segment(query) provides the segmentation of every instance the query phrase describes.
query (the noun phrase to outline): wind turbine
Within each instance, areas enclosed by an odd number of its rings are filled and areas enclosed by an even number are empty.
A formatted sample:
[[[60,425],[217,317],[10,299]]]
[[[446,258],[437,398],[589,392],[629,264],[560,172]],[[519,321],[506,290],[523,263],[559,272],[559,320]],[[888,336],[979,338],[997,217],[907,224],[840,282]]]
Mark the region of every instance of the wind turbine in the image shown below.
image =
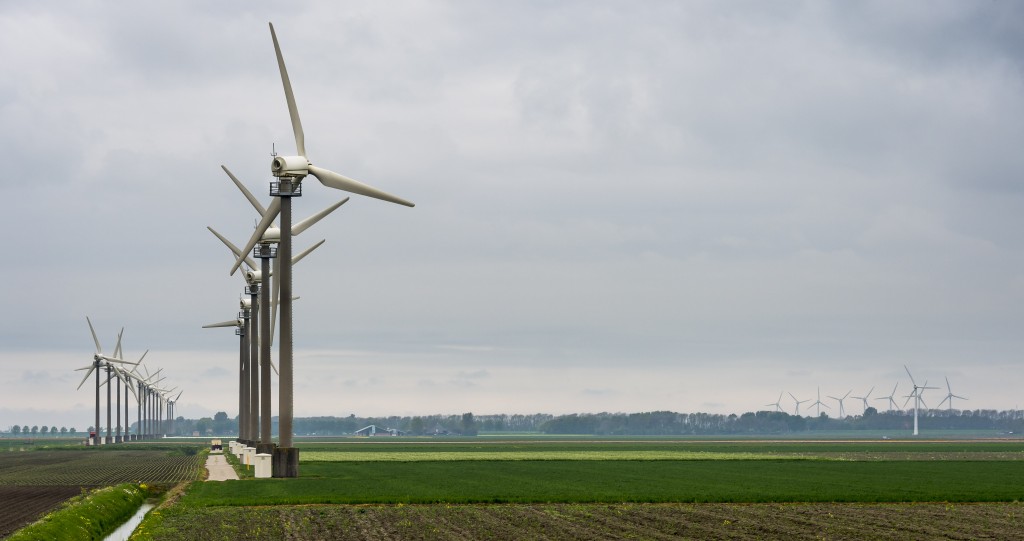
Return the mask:
[[[204,328],[236,327],[235,334],[240,337],[239,362],[239,386],[238,441],[248,447],[251,442],[249,431],[251,426],[249,421],[250,401],[250,385],[247,384],[250,378],[249,372],[252,368],[249,357],[249,350],[246,346],[247,324],[244,318],[203,325]]]
[[[949,382],[947,377],[945,377],[947,388],[948,393],[944,399],[937,405],[937,408],[948,401],[948,405],[947,407],[950,412],[952,409],[952,399],[956,398],[964,400],[968,400],[968,398],[953,394],[951,390]]]
[[[839,419],[845,419],[845,413],[843,401],[852,393],[852,389],[841,397],[828,396],[828,397],[837,401],[839,405]]]
[[[917,436],[919,432],[918,429],[918,411],[923,401],[921,394],[924,389],[937,389],[937,387],[927,387],[927,380],[924,386],[918,386],[910,372],[908,367],[905,364],[905,369],[913,384],[913,390],[910,396],[915,399],[914,416],[914,428],[913,435]]]
[[[898,389],[898,381],[891,394],[887,396],[881,397],[876,398],[876,400],[888,400],[888,411],[892,411],[894,408],[898,410],[898,405],[894,399],[896,392],[897,387]]]
[[[246,291],[252,297],[248,300],[242,300],[240,319],[248,318],[245,334],[250,345],[250,353],[247,370],[251,384],[246,398],[249,408],[246,417],[248,437],[238,436],[249,441],[257,448],[257,453],[272,452],[273,444],[271,438],[271,381],[270,370],[279,371],[270,358],[270,352],[273,339],[273,324],[280,292],[277,279],[273,285],[273,297],[269,296],[269,291],[264,284],[274,274],[269,271],[269,254],[277,254],[263,246],[257,251],[262,261],[262,270],[256,270],[255,262],[226,238],[211,227],[207,228],[237,257],[242,257],[249,269],[242,275],[247,284]],[[298,235],[347,201],[345,199],[297,224],[294,235]],[[295,265],[325,242],[321,240],[291,259],[291,264]],[[225,168],[228,174],[258,210],[263,209],[249,191]],[[279,259],[275,258],[275,271],[279,270]],[[218,326],[232,326],[230,320]],[[270,304],[274,304],[274,314],[270,313]],[[262,297],[257,301],[257,292]]]
[[[827,405],[820,401],[820,387],[818,387],[817,394],[817,400],[810,405],[818,407],[816,411],[818,417],[820,417],[820,407],[824,405],[827,409],[831,409]]]
[[[851,397],[853,398],[862,400],[864,412],[866,412],[866,410],[869,406],[868,403],[868,399],[873,391],[875,387],[873,386],[863,397],[855,396]]]
[[[796,398],[792,393],[788,393],[794,401],[795,403],[795,414],[796,416],[800,416],[800,404],[809,401],[809,399],[801,400],[796,399]]]
[[[777,412],[779,412],[783,411],[781,407],[781,399],[784,393],[785,392],[780,392],[780,394],[776,402],[774,403],[766,404],[765,407],[770,406],[775,406]]]
[[[95,391],[95,425],[96,435],[91,445],[99,445],[103,440],[100,435],[100,372],[103,367],[112,363],[117,363],[130,364],[116,357],[116,352],[120,351],[120,339],[121,335],[119,332],[117,345],[115,348],[115,356],[109,357],[103,354],[102,348],[90,320],[87,315],[87,321],[95,347],[95,352],[93,356],[93,363],[85,367],[76,370],[88,370],[77,388],[79,390],[92,373],[96,373],[95,382],[96,386]],[[108,428],[109,426],[109,394],[108,392]]]
[[[274,156],[271,166],[271,172],[279,181],[271,183],[271,195],[276,196],[251,238],[242,251],[247,254],[257,243],[278,213],[280,213],[281,237],[279,256],[283,260],[278,278],[281,284],[281,332],[279,360],[280,364],[279,421],[280,447],[274,451],[275,477],[298,477],[299,451],[293,447],[293,364],[292,273],[291,265],[292,241],[291,223],[292,219],[291,198],[301,196],[301,182],[308,175],[313,175],[325,186],[365,196],[412,207],[413,203],[332,171],[312,165],[307,156],[304,141],[304,135],[293,91],[274,27],[270,23],[270,29],[295,139],[297,156]],[[232,275],[243,262],[240,257],[232,269]]]

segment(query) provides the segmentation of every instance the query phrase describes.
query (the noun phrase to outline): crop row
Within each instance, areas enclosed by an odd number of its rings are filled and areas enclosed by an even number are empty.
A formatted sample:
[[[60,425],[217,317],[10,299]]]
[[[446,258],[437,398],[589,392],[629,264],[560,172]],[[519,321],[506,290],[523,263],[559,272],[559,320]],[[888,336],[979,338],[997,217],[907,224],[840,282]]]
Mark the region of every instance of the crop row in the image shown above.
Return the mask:
[[[819,458],[800,455],[780,455],[761,453],[728,453],[665,449],[661,450],[597,450],[551,451],[538,449],[527,451],[498,451],[494,450],[406,452],[398,451],[359,452],[341,451],[306,451],[301,453],[300,457],[303,462],[389,462],[436,461],[549,461],[553,460],[566,461],[609,461],[620,460],[633,461],[702,460],[807,460]]]
[[[129,482],[139,482],[163,484],[198,479],[202,471],[202,456],[158,451],[126,451],[97,452],[41,451],[6,454],[0,464],[0,485],[75,486],[106,486]]]
[[[651,539],[850,539],[873,540],[904,539],[1024,539],[1024,505],[1015,503],[951,505],[944,504],[615,504],[410,505],[354,506],[292,506],[229,508],[221,507],[195,508],[177,506],[146,522],[146,540],[187,541],[216,538],[269,539],[437,539],[485,539],[504,540],[527,539],[557,539],[576,540],[642,538]]]
[[[0,510],[0,538],[3,538],[24,525],[33,521],[46,512],[55,507],[61,502],[80,493],[80,489],[75,486],[24,486],[0,485]]]
[[[182,500],[195,506],[330,503],[431,503],[652,502],[851,502],[1024,501],[1024,471],[1017,462],[979,461],[859,461],[732,460],[726,461],[438,461],[416,462],[303,462],[300,477],[284,483],[253,479],[239,483],[203,483],[192,487]]]

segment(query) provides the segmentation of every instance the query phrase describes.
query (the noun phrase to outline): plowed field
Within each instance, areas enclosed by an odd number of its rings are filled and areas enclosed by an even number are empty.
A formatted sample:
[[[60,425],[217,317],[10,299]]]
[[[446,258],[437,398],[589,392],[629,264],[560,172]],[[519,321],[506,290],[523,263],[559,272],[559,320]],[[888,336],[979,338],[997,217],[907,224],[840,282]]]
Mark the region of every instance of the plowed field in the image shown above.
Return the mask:
[[[810,539],[849,540],[944,539],[979,539],[1024,540],[1024,505],[1019,503],[955,504],[930,503],[926,504],[543,504],[368,506],[300,506],[177,508],[167,510],[151,538],[161,540],[202,540],[219,538],[317,540],[321,539],[428,540],[484,539],[499,540],[691,539],[780,540]]]
[[[167,484],[199,478],[202,470],[202,456],[158,451],[49,451],[7,452],[0,454],[0,539],[57,507],[61,502],[81,493],[82,489],[114,485],[126,482],[142,482],[152,484]]]
[[[21,527],[34,521],[63,501],[80,493],[80,488],[73,486],[28,486],[0,485],[0,538],[5,537]]]

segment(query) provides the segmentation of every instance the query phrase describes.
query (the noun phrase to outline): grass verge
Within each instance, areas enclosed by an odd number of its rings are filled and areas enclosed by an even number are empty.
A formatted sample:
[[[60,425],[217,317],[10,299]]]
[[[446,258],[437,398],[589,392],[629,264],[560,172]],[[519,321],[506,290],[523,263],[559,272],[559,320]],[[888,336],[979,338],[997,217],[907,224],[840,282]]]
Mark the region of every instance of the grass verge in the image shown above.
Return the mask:
[[[97,490],[70,499],[57,510],[46,515],[38,521],[17,531],[8,538],[9,541],[23,541],[44,539],[79,540],[102,539],[131,517],[151,492],[147,485],[122,484]]]

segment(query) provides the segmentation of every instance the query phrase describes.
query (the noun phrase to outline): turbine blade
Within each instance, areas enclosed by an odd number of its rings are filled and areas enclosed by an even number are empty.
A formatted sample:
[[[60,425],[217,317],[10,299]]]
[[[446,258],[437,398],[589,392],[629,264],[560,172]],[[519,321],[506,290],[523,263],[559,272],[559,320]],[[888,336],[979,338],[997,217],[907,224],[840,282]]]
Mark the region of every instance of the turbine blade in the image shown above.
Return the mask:
[[[183,391],[184,390],[180,391],[176,397],[175,396],[174,402],[177,402],[181,395],[182,395]]]
[[[102,353],[102,349],[99,342],[96,334],[90,320],[87,315],[87,322],[89,326],[92,337],[96,348],[95,353],[98,354]]]
[[[94,363],[93,365],[89,367],[89,371],[87,372],[85,376],[80,383],[76,390],[80,389],[83,384],[84,384],[95,369],[96,367]]]
[[[292,235],[297,236],[314,224],[347,202],[351,198],[347,197],[342,200],[309,217],[292,226]]]
[[[311,165],[308,168],[309,173],[316,177],[323,185],[344,191],[403,205],[410,207],[415,207],[413,203],[332,171]]]
[[[277,37],[272,23],[270,23],[270,29],[284,89],[296,143],[296,147],[298,155],[305,157],[306,153],[304,145],[304,135],[297,109],[292,88],[290,82]]]
[[[247,253],[243,252],[226,238],[211,227],[207,226],[209,230],[237,257],[244,257],[244,261],[250,268],[254,269],[258,268],[254,260]]]
[[[113,357],[117,358],[121,358],[121,343],[124,330],[123,326],[118,334],[118,336],[114,351]]]
[[[255,246],[280,212],[281,204],[280,198],[274,198],[250,239],[241,251],[244,254],[248,254]],[[243,258],[239,258],[231,269],[230,273],[232,276],[244,260]]]
[[[915,387],[916,387],[916,382],[910,373],[909,370],[905,364],[905,370],[910,378]]]
[[[140,358],[135,364],[135,366],[138,366],[143,360],[148,353],[149,350],[147,349]],[[134,366],[132,370],[134,371]]]
[[[292,258],[292,265],[294,265],[300,261],[324,243],[325,243],[325,239],[315,244]]]
[[[238,327],[239,323],[237,319],[232,320],[221,322],[204,325],[202,328],[208,328],[231,327]]]
[[[246,198],[261,215],[265,213],[266,209],[259,202],[253,194],[223,165],[221,167],[243,194]]]

